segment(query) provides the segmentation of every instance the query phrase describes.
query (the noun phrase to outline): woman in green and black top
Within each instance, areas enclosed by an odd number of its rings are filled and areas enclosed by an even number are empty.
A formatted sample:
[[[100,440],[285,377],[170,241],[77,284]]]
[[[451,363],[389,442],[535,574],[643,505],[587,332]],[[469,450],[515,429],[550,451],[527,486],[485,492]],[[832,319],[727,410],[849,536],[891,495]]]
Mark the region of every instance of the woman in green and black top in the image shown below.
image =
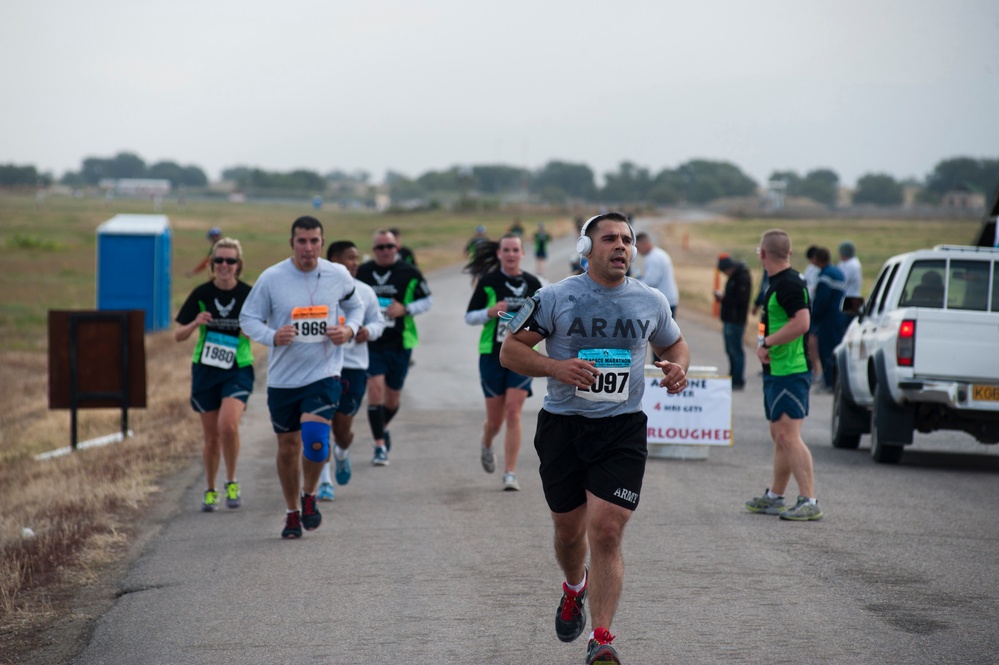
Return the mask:
[[[522,237],[509,232],[496,243],[488,242],[481,245],[465,270],[482,275],[477,282],[465,316],[466,324],[483,326],[479,344],[481,385],[485,398],[487,414],[483,429],[481,460],[484,469],[491,474],[495,469],[495,457],[492,447],[493,440],[506,421],[506,432],[504,444],[505,470],[503,481],[503,490],[520,490],[516,475],[516,466],[521,444],[521,413],[524,402],[531,393],[531,379],[504,368],[499,361],[500,348],[507,332],[507,321],[542,286],[537,277],[520,269],[523,252]]]
[[[203,455],[207,480],[202,509],[210,513],[218,508],[220,496],[215,483],[220,461],[224,459],[226,469],[225,500],[228,508],[238,508],[241,504],[240,486],[236,478],[236,464],[240,446],[238,426],[254,384],[253,357],[249,339],[239,331],[239,313],[252,287],[238,279],[244,269],[241,245],[236,239],[222,238],[212,247],[210,267],[214,279],[195,288],[182,306],[175,320],[179,324],[174,334],[177,342],[187,340],[197,329],[198,335],[192,362],[192,376],[191,405],[200,415],[204,433]]]

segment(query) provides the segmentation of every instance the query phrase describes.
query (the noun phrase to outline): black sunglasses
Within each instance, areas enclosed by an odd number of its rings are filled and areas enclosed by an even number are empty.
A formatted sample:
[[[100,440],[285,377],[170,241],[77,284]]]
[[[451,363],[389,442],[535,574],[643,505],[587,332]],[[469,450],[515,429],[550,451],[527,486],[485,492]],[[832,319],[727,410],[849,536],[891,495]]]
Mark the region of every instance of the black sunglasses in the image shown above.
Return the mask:
[[[373,246],[374,251],[375,250],[385,250],[392,249],[397,247],[397,245],[393,244],[382,244]]]
[[[230,265],[236,265],[240,260],[236,258],[222,257],[214,257],[213,261],[216,264],[222,264],[224,263]]]

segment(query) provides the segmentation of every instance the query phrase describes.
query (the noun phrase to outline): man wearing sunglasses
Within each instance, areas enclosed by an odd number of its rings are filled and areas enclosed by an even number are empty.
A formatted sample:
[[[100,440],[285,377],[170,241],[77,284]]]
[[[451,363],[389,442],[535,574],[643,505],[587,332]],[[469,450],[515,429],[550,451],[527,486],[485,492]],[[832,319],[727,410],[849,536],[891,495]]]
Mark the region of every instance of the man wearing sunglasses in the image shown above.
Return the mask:
[[[402,391],[409,368],[412,351],[418,344],[418,334],[413,317],[429,310],[432,305],[429,287],[418,268],[398,259],[398,238],[388,229],[378,229],[373,236],[373,259],[358,267],[356,278],[372,287],[376,294],[386,324],[381,338],[369,343],[369,366],[367,371],[368,417],[375,446],[372,465],[385,466],[389,464],[388,456],[391,440],[387,427],[400,408]]]

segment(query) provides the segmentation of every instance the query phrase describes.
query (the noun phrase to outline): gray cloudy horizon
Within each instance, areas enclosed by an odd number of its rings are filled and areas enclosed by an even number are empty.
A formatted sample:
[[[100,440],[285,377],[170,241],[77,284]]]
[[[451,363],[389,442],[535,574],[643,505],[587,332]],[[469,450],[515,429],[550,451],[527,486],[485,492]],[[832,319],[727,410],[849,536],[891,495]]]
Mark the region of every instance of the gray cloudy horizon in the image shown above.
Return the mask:
[[[272,170],[365,170],[379,182],[390,169],[411,177],[457,165],[501,164],[536,169],[553,159],[589,165],[599,177],[627,160],[656,172],[699,158],[731,162],[762,184],[773,171],[832,168],[847,186],[869,172],[922,180],[942,159],[999,157],[999,3],[978,0],[844,1],[828,4],[812,0],[622,1],[606,6],[564,1],[489,3],[374,1],[369,2],[207,3],[182,0],[167,4],[98,0],[85,3],[42,0],[10,5],[0,26],[0,163],[30,164],[56,175],[79,170],[83,159],[133,152],[150,164],[164,160],[202,167],[213,181],[228,167],[249,166]]]

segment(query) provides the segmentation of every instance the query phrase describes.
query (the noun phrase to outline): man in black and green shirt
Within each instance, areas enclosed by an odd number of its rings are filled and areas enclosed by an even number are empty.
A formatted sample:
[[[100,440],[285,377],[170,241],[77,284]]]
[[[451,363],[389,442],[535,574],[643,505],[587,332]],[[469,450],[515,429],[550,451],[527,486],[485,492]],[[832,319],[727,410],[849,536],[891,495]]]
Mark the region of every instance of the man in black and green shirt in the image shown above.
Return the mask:
[[[791,242],[787,232],[776,229],[764,232],[757,250],[763,268],[770,277],[770,284],[764,298],[758,341],[757,357],[763,362],[765,412],[770,425],[770,433],[775,445],[773,481],[764,494],[744,503],[749,511],[757,513],[779,515],[782,519],[804,521],[821,519],[822,513],[815,497],[812,455],[801,437],[802,422],[808,414],[811,371],[806,342],[810,325],[809,296],[804,278],[790,264]],[[784,494],[792,475],[798,487],[799,495],[796,504],[790,508],[785,505]]]
[[[388,454],[391,442],[387,426],[399,409],[402,391],[409,368],[412,351],[419,343],[414,316],[429,310],[432,304],[429,288],[421,272],[416,267],[398,259],[398,238],[388,229],[379,229],[374,233],[372,247],[374,259],[363,264],[358,269],[356,279],[370,285],[376,294],[386,325],[381,338],[369,343],[369,366],[367,371],[368,413],[369,422],[375,442],[375,449],[372,464],[376,466],[389,465]]]

